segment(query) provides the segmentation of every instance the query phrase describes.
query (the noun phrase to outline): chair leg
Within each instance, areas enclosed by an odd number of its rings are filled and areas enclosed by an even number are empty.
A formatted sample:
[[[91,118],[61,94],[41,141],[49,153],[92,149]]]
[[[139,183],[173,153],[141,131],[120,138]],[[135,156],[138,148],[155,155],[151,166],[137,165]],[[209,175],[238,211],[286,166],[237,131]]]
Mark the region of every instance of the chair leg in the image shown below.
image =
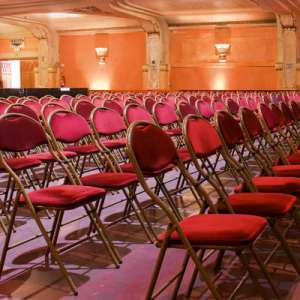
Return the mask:
[[[57,210],[53,221],[52,229],[50,235],[50,239],[52,242],[54,247],[56,247],[57,241],[59,234],[60,228],[62,221],[64,213],[64,211],[62,210]],[[45,254],[45,258],[46,262],[49,261],[49,256],[50,250],[48,246],[46,253]]]
[[[119,263],[122,263],[121,257],[115,248],[108,235],[106,232],[106,230],[97,214],[94,206],[91,203],[84,206],[84,207],[99,236],[102,240],[105,247],[113,260],[116,267],[119,268]]]
[[[63,263],[62,262],[60,257],[57,251],[49,237],[46,230],[38,216],[32,204],[29,204],[28,207],[34,219],[40,230],[42,235],[46,242],[48,247],[49,247],[51,255],[58,265],[60,270],[68,283],[75,297],[78,293],[77,289],[72,279],[68,273]]]
[[[300,267],[298,261],[295,256],[293,252],[288,245],[285,239],[280,232],[277,226],[276,221],[272,220],[269,220],[270,227],[271,227],[273,232],[276,237],[280,242],[283,248],[291,262],[295,269],[298,275],[299,277],[300,275]]]
[[[188,288],[187,292],[186,293],[186,297],[189,298],[191,297],[191,294],[193,289],[199,272],[197,268],[195,267],[193,272],[192,275]],[[199,260],[202,261],[203,258],[205,253],[205,250],[200,250],[199,256]]]
[[[266,269],[266,267],[259,257],[254,249],[253,244],[250,248],[250,250],[254,258],[260,269],[264,275],[272,289],[273,292],[277,299],[281,299],[281,297],[271,277],[269,273]]]
[[[254,284],[256,289],[259,290],[260,293],[263,298],[267,300],[268,298],[266,297],[264,292],[262,288],[257,279],[257,278],[252,269],[249,265],[249,263],[247,259],[242,252],[243,251],[236,251],[236,253],[240,260],[242,264],[246,269],[248,272],[248,273]],[[267,272],[265,269],[263,270],[266,272]],[[257,258],[256,255],[255,258]],[[268,279],[270,279],[269,277]]]
[[[0,279],[2,274],[2,273],[4,266],[4,265],[6,258],[7,252],[9,248],[9,244],[12,232],[13,232],[14,224],[17,210],[18,206],[17,201],[15,201],[11,214],[8,227],[4,243],[2,250],[0,262]]]
[[[135,186],[129,187],[129,196],[124,188],[123,191],[126,197],[130,202],[133,209],[147,237],[152,244],[153,242],[153,237],[155,238],[156,236],[151,225],[144,212],[135,194],[136,188],[136,184]],[[137,208],[135,206],[136,204]]]
[[[182,266],[179,277],[178,278],[176,281],[176,282],[172,295],[171,299],[174,300],[176,300],[178,293],[180,287],[188,264],[190,256],[188,255],[190,254],[186,254],[185,258],[184,258]]]
[[[161,269],[162,265],[167,249],[167,241],[165,240],[162,245],[160,250],[159,255],[155,264],[154,270],[152,274],[150,282],[146,295],[145,300],[152,300],[153,298],[152,296],[154,291],[157,280]]]

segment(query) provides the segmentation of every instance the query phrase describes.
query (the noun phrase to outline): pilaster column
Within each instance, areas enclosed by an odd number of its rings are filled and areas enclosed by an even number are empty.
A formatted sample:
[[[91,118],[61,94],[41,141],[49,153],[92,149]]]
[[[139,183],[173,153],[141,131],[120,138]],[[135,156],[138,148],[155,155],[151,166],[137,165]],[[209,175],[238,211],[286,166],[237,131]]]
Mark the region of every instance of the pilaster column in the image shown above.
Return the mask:
[[[280,89],[296,89],[297,77],[297,43],[296,28],[294,24],[294,18],[290,15],[282,15],[277,18],[278,30],[278,56],[276,65],[276,69],[278,72],[278,84]]]

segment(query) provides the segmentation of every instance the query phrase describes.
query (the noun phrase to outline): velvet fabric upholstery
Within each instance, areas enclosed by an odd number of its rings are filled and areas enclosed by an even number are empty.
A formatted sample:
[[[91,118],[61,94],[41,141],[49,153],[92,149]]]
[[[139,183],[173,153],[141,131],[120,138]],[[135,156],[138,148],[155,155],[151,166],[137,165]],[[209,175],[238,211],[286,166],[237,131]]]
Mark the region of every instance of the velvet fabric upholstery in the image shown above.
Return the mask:
[[[196,107],[186,102],[182,101],[180,102],[179,102],[177,106],[178,110],[179,111],[182,118],[183,119],[188,115],[190,114],[195,115],[197,113],[195,108]]]
[[[95,200],[100,197],[104,196],[106,192],[105,190],[101,188],[85,186],[71,185],[62,185],[60,186],[55,186],[37,190],[28,193],[28,197],[34,206],[50,207],[66,208],[71,207]],[[24,203],[24,198],[22,195],[20,198],[20,203]]]
[[[65,147],[64,150],[68,152],[74,152],[78,154],[79,155],[84,155],[91,154],[99,152],[99,150],[96,145],[92,144],[86,144],[82,145],[70,145]]]
[[[98,173],[85,176],[81,178],[81,180],[84,185],[91,186],[99,187],[107,189],[118,189],[122,188],[138,183],[138,181],[137,176],[133,173],[123,173],[108,172],[104,173]]]
[[[30,117],[37,121],[39,121],[38,115],[37,115],[33,109],[29,107],[22,104],[12,104],[6,109],[5,113],[17,113],[25,115]]]
[[[253,178],[253,182],[259,192],[268,193],[277,193],[298,194],[300,191],[300,178],[290,177],[272,177],[262,176],[258,176]],[[235,191],[237,192],[242,191],[247,191],[246,186],[242,185],[244,186],[240,186],[236,187]]]
[[[228,196],[228,200],[232,207],[235,213],[242,214],[246,214],[257,215],[267,217],[283,216],[290,211],[297,201],[296,197],[292,195],[277,193],[261,193],[243,193],[235,194]],[[218,210],[220,213],[228,211],[226,207],[225,209],[225,204],[218,205]]]
[[[115,111],[122,116],[123,114],[123,110],[122,106],[115,101],[106,100],[105,102],[104,100],[103,107],[105,107]]]
[[[60,111],[54,113],[51,117],[50,126],[56,139],[61,142],[66,143],[71,143],[76,142],[86,136],[90,135],[91,133],[89,125],[85,119],[81,116],[74,113],[65,111],[60,113]],[[68,151],[74,151],[69,149]]]
[[[75,106],[75,112],[82,116],[85,120],[89,121],[91,112],[92,112],[95,107],[90,101],[82,100],[78,102],[77,102]]]
[[[134,127],[131,133],[131,146],[141,169],[143,173],[147,173],[158,172],[163,169],[173,164],[178,156],[175,146],[170,137],[159,128],[151,124],[139,126]]]
[[[292,110],[297,121],[298,120],[299,122],[300,118],[300,107],[298,102],[292,101],[291,104]]]
[[[265,104],[261,103],[260,105],[260,109],[262,116],[265,121],[268,128],[272,131],[276,129],[279,125],[279,123],[276,117],[270,108]]]
[[[213,117],[214,113],[213,109],[211,108],[211,104],[205,101],[198,100],[196,104],[196,106],[201,116],[207,119],[209,119]]]
[[[14,152],[30,150],[38,146],[42,145],[47,144],[47,139],[43,129],[39,123],[29,117],[20,115],[18,116],[14,116],[2,118],[0,121],[0,149],[3,151],[10,151]]]
[[[125,138],[121,138],[117,139],[109,140],[104,140],[102,141],[103,145],[104,145],[109,149],[117,149],[121,148],[126,147],[127,139]]]
[[[206,157],[211,155],[217,152],[222,146],[220,138],[214,127],[208,122],[202,119],[198,118],[197,119],[189,118],[187,122],[187,136],[189,140],[196,155],[200,157]]]
[[[243,143],[245,139],[241,128],[237,120],[231,115],[227,112],[226,111],[222,111],[217,114],[218,125],[221,132],[228,147],[234,147],[235,145]]]
[[[256,216],[232,214],[231,215],[221,214],[206,214],[202,215],[195,215],[185,219],[180,222],[180,226],[189,241],[194,245],[226,246],[244,246],[254,241],[263,230],[267,224],[267,222],[264,218]],[[171,242],[176,243],[180,242],[179,236],[176,230],[171,235]],[[165,237],[165,233],[161,233],[158,237],[160,241],[163,241]]]
[[[6,163],[10,166],[9,167],[15,171],[17,171],[35,167],[40,165],[42,163],[41,160],[35,159],[36,158],[24,157],[18,157],[16,158],[12,158],[6,159]],[[2,169],[3,171],[3,167],[0,166],[0,170]]]
[[[157,120],[159,125],[163,125],[162,126],[171,124],[177,121],[177,116],[173,107],[169,106],[168,104],[162,103],[156,103],[153,109],[153,112],[156,117]]]
[[[144,121],[153,122],[153,120],[151,114],[142,107],[138,105],[128,105],[126,109],[126,117],[129,124],[130,124],[136,121]]]
[[[247,130],[249,134],[251,136],[249,137],[254,139],[263,134],[263,129],[254,111],[251,110],[246,108],[243,108],[241,113],[244,124],[247,129]]]
[[[228,99],[227,102],[228,111],[232,114],[235,115],[237,115],[239,111],[239,105],[232,99]]]
[[[271,109],[274,115],[277,120],[278,124],[280,127],[284,127],[286,123],[284,116],[282,112],[277,105],[273,104],[271,105]]]
[[[126,130],[126,126],[122,117],[116,112],[112,110],[103,108],[98,108],[94,113],[92,121],[95,127],[97,132],[102,135],[110,135],[118,133],[123,131]]]
[[[39,160],[43,162],[52,162],[56,160],[54,156],[53,156],[51,152],[40,152],[42,153],[37,153],[28,155],[27,158],[35,159]],[[67,158],[71,158],[76,156],[77,154],[74,152],[68,151],[64,151],[62,152]]]
[[[278,166],[273,166],[272,168],[275,174],[275,176],[282,177],[300,177],[300,165],[276,165]]]
[[[292,112],[289,107],[285,102],[283,102],[280,104],[281,110],[285,119],[286,124],[290,124],[294,123],[293,116]]]

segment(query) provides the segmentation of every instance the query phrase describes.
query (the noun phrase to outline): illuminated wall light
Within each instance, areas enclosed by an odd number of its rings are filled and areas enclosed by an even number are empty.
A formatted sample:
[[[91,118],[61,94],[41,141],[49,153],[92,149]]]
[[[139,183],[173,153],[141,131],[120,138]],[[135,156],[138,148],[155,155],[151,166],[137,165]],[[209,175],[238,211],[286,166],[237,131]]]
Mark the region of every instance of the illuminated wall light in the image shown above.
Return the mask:
[[[230,48],[230,44],[226,43],[216,43],[215,46],[216,52],[219,57],[219,62],[222,63],[226,62],[227,60],[227,55],[229,54]]]
[[[95,48],[96,54],[97,59],[98,57],[98,63],[101,64],[106,64],[106,60],[108,53],[108,48],[103,48],[104,47],[100,48]]]

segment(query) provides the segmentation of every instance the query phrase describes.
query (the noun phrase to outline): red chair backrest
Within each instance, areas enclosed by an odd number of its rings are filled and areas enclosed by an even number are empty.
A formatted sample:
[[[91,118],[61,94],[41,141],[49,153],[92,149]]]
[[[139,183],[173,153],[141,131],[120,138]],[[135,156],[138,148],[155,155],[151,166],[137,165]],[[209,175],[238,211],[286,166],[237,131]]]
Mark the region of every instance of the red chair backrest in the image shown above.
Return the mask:
[[[240,126],[238,121],[229,113],[225,111],[221,111],[217,113],[216,118],[218,127],[228,147],[231,148],[235,146],[236,145],[243,143],[245,139],[243,132]]]
[[[42,106],[41,113],[42,116],[47,120],[50,114],[54,111],[60,110],[64,110],[65,108],[57,102],[49,102],[51,103],[46,103],[46,104]]]
[[[11,113],[12,114],[7,114],[0,117],[0,150],[3,151],[17,152],[22,151],[27,151],[35,148],[35,147],[47,144],[47,138],[45,133],[41,125],[35,120],[23,114]]]
[[[186,137],[190,143],[195,153],[198,157],[207,157],[216,153],[222,146],[220,138],[215,128],[207,121],[198,117],[192,116],[188,116],[185,121],[184,129]]]
[[[134,153],[142,172],[145,173],[159,171],[163,169],[173,163],[178,156],[175,146],[171,138],[158,127],[153,124],[145,122],[138,122],[131,125],[129,129],[128,141],[129,147]]]
[[[289,124],[293,123],[294,119],[293,121],[293,115],[291,110],[287,103],[288,102],[281,102],[280,106],[286,122],[286,124]]]
[[[178,121],[177,116],[174,108],[169,105],[165,103],[163,103],[159,102],[161,103],[156,103],[153,108],[153,113],[159,125],[163,125],[162,126],[171,124]]]
[[[23,102],[23,104],[31,108],[37,115],[38,116],[40,116],[41,112],[41,104],[38,102],[37,101],[28,99]]]
[[[278,122],[279,127],[280,126],[284,126],[286,122],[284,116],[282,112],[276,104],[271,104],[271,109]]]
[[[144,105],[148,112],[151,113],[152,113],[153,106],[155,105],[156,101],[155,102],[154,98],[150,97],[148,97],[144,99]]]
[[[298,102],[294,101],[292,101],[291,104],[292,110],[296,119],[296,120],[300,120],[300,107]]]
[[[64,110],[58,110],[60,111],[55,111],[50,115],[48,119],[48,123],[56,139],[61,142],[66,143],[73,143],[78,141],[82,139],[82,138],[91,134],[91,131],[88,122],[81,116],[73,112],[68,111]]]
[[[126,130],[126,126],[122,117],[117,112],[107,108],[96,108],[92,113],[91,117],[91,121],[94,125],[95,128],[97,132],[103,135],[111,135]]]
[[[209,118],[213,117],[214,113],[211,107],[211,104],[208,102],[200,100],[199,99],[196,103],[196,107],[198,110],[200,115],[205,118],[207,119],[211,119]]]
[[[91,113],[95,108],[94,104],[88,101],[84,100],[79,100],[75,105],[74,110],[75,112],[83,117],[88,121],[89,121]]]
[[[242,122],[246,129],[249,134],[250,138],[254,139],[263,134],[263,128],[255,112],[249,109],[245,108],[243,108],[241,112]]]
[[[39,117],[38,116],[33,109],[29,107],[22,104],[16,103],[14,104],[10,104],[12,105],[8,106],[5,112],[6,113],[14,113],[23,114],[32,118],[38,121],[39,121]]]
[[[125,113],[125,119],[128,125],[129,124],[130,124],[137,121],[146,121],[153,122],[153,119],[151,114],[145,109],[142,106],[134,104],[130,104],[125,107],[124,115]]]
[[[7,99],[8,101],[12,103],[16,103],[19,97],[15,96],[9,96]]]
[[[62,95],[60,98],[61,101],[66,102],[70,107],[71,103],[71,102],[73,98],[71,95]]]
[[[250,97],[250,98],[247,99],[248,104],[248,108],[250,108],[252,110],[257,110],[258,106],[257,101],[254,99]]]
[[[121,105],[117,102],[116,101],[106,100],[105,102],[104,100],[103,107],[105,107],[111,109],[117,112],[122,116],[123,114],[123,109]]]
[[[5,112],[5,111],[10,104],[8,102],[0,101],[0,115],[4,114]]]
[[[177,103],[177,109],[182,119],[184,119],[187,115],[191,114],[193,115],[197,114],[197,112],[195,106],[191,105],[191,104],[184,101],[181,101]]]
[[[267,105],[263,103],[262,102],[259,106],[259,107],[261,114],[261,115],[265,122],[268,128],[272,131],[272,130],[277,128],[279,124],[279,119],[278,121],[277,117]]]
[[[236,115],[239,113],[239,106],[234,100],[230,99],[228,99],[227,102],[227,106],[228,110],[231,114]]]

